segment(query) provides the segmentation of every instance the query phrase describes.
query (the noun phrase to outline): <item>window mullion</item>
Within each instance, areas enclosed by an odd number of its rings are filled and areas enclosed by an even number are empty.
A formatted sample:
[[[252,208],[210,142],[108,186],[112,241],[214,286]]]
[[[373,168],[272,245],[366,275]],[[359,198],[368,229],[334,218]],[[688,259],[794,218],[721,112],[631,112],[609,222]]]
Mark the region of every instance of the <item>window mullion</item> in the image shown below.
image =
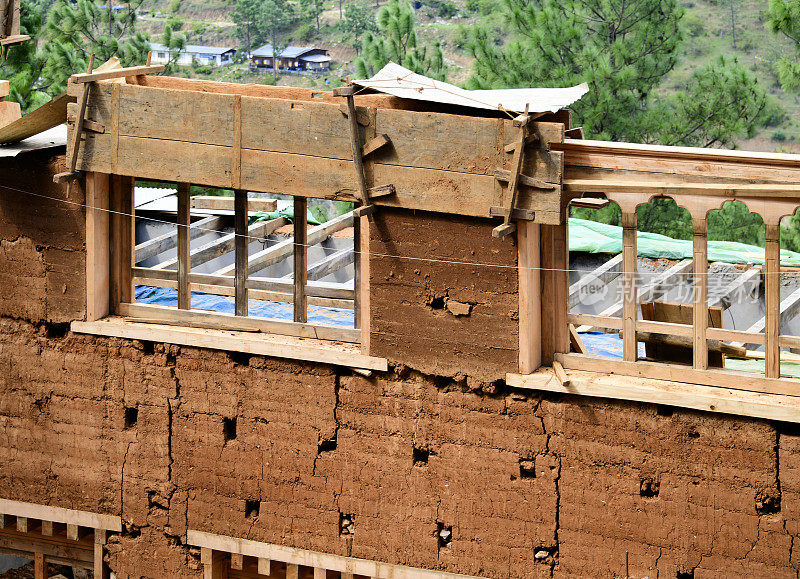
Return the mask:
[[[187,310],[191,308],[189,281],[189,276],[191,267],[190,256],[190,185],[186,183],[179,183],[178,187],[177,246],[178,268],[178,309]]]
[[[235,278],[234,282],[235,288],[235,315],[240,316],[248,316],[248,292],[247,288],[248,266],[248,248],[249,244],[248,231],[248,206],[247,191],[238,189],[234,191],[235,229]]]
[[[295,196],[294,201],[294,315],[294,322],[307,323],[307,298],[306,293],[307,271],[307,226],[306,222],[307,208],[307,201],[305,197]]]

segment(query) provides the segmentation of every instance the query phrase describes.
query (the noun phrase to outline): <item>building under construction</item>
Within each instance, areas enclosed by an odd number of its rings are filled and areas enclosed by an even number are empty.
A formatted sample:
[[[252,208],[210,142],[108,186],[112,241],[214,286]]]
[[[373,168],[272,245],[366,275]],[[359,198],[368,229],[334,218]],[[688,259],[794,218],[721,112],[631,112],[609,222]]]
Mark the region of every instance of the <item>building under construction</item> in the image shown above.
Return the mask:
[[[587,87],[548,91],[466,91],[390,66],[374,78],[333,92],[197,81],[152,75],[159,65],[120,69],[112,64],[71,77],[67,94],[1,129],[0,190],[0,553],[32,562],[36,579],[52,576],[61,567],[97,577],[369,577],[796,577],[800,568],[800,428],[800,373],[794,372],[800,340],[791,333],[800,302],[793,265],[800,256],[780,250],[780,222],[800,207],[800,156],[589,141],[571,123],[568,107]],[[637,206],[669,196],[690,214],[694,233],[677,254],[645,253],[652,239],[637,232]],[[708,215],[735,200],[764,220],[765,248],[722,247],[707,239]],[[608,247],[574,246],[579,221],[568,219],[571,206],[595,208],[618,203],[623,227],[603,230]],[[230,196],[207,196],[207,188],[231,190]]]

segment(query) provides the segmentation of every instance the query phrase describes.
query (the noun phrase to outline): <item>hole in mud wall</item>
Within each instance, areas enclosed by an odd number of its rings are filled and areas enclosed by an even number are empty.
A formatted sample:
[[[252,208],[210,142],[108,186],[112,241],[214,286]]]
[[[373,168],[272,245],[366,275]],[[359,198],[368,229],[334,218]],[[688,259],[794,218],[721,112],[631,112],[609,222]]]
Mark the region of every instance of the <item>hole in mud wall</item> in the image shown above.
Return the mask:
[[[61,339],[65,337],[69,331],[70,323],[45,323],[46,333],[46,337],[49,339]]]
[[[660,488],[660,482],[650,477],[645,477],[640,482],[640,496],[647,498],[653,498],[658,497]]]
[[[249,499],[245,501],[245,517],[249,519],[255,518],[259,516],[260,510],[260,500]]]
[[[322,440],[318,445],[318,454],[321,454],[325,452],[330,452],[336,450],[337,446],[337,441],[335,437],[334,438]]]
[[[125,407],[124,414],[124,429],[130,429],[137,425],[138,419],[138,408],[134,407]]]
[[[144,354],[149,355],[150,355],[154,354],[155,350],[155,342],[144,341],[142,342],[141,343],[141,349]]]
[[[245,366],[248,366],[251,358],[252,354],[241,352],[234,352],[232,351],[227,353],[229,358],[233,363]]]
[[[423,466],[427,465],[431,453],[430,449],[415,446],[412,451],[413,463],[414,466]]]
[[[444,309],[445,305],[445,296],[436,296],[431,298],[428,302],[429,307],[436,310]]]
[[[700,433],[693,427],[687,431],[687,434],[688,438],[693,439],[697,439],[700,437]]]
[[[767,489],[761,491],[756,495],[755,502],[756,511],[759,516],[764,515],[775,514],[781,511],[781,497],[780,492],[775,489]]]
[[[452,544],[452,525],[446,525],[441,522],[437,522],[437,532],[438,544],[439,548],[451,548]]]
[[[676,575],[676,579],[694,579],[694,572],[695,571],[691,570],[686,572],[682,571],[677,571]]]
[[[233,418],[223,418],[223,433],[225,442],[237,439],[237,420],[234,416]]]
[[[340,526],[340,535],[353,535],[355,526],[355,518],[353,514],[346,514],[339,512]]]
[[[669,406],[657,405],[656,410],[658,416],[667,417],[672,417],[674,412],[674,408]]]
[[[522,479],[531,479],[536,478],[535,464],[533,460],[523,459],[519,459],[520,477]]]

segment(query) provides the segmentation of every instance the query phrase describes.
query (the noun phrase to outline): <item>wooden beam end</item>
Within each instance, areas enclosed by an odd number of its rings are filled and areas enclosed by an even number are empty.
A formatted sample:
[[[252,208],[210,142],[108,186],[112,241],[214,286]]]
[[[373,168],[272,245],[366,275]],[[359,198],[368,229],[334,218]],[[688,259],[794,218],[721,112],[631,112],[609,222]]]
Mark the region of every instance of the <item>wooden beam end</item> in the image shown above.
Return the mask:
[[[67,172],[59,173],[53,176],[53,183],[59,183],[72,182],[80,175],[80,171],[71,171]]]
[[[513,223],[505,223],[501,225],[494,228],[492,232],[492,236],[496,238],[501,238],[511,234],[516,230],[516,225]]]

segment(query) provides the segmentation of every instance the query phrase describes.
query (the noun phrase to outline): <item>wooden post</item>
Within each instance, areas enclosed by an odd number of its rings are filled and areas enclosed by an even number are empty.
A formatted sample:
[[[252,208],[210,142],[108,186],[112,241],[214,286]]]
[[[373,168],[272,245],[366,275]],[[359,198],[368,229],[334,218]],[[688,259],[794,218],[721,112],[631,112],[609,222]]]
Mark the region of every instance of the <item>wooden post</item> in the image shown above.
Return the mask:
[[[306,220],[307,210],[307,198],[296,196],[294,200],[294,321],[302,323],[307,322],[307,297],[305,292],[307,277],[307,224]]]
[[[105,317],[110,311],[109,297],[110,283],[109,256],[109,175],[91,172],[86,174],[85,184],[86,198],[86,321],[95,321]]]
[[[35,579],[47,579],[47,567],[44,554],[36,552],[38,553],[34,553],[34,575]]]
[[[42,520],[41,525],[41,532],[43,536],[53,536],[53,521]]]
[[[622,213],[623,237],[623,360],[628,361],[636,361],[638,357],[638,345],[636,335],[636,323],[638,315],[637,279],[637,215],[635,211]]]
[[[258,558],[257,569],[257,574],[262,575],[269,576],[271,573],[271,560],[263,558]]]
[[[70,540],[76,541],[80,539],[80,529],[79,525],[71,524],[67,524],[67,538]]]
[[[527,374],[532,372],[540,366],[542,357],[541,323],[542,319],[541,299],[540,260],[540,226],[529,221],[518,221],[517,226],[519,294],[519,367],[520,373]]]
[[[108,579],[109,575],[109,571],[104,562],[104,549],[107,538],[107,534],[105,530],[101,529],[95,529],[94,534],[94,579]]]
[[[354,259],[353,263],[354,269],[354,329],[361,329],[361,297],[360,293],[361,279],[361,254],[360,250],[361,228],[361,217],[355,216],[353,224],[353,229]]]
[[[765,224],[765,267],[764,271],[765,285],[765,373],[767,378],[780,378],[780,348],[779,339],[781,315],[780,310],[780,228],[779,224]]]
[[[692,217],[693,231],[693,265],[694,279],[693,286],[694,290],[693,315],[693,326],[694,330],[693,343],[693,368],[701,370],[708,370],[708,352],[707,331],[709,314],[708,301],[708,278],[707,235],[707,222],[704,215],[703,219]]]
[[[314,567],[314,579],[326,579],[327,572],[324,568],[320,568],[316,567],[315,569]]]
[[[370,223],[368,216],[355,217],[354,221],[359,223],[358,229],[358,259],[357,263],[358,271],[358,284],[354,288],[358,300],[359,324],[361,331],[361,352],[369,356],[371,339],[370,296]]]
[[[224,579],[228,577],[228,567],[225,560],[225,553],[206,548],[201,548],[201,562],[203,565],[203,579]]]
[[[291,564],[287,563],[286,568],[286,579],[298,579],[299,571],[299,567],[295,564]]]
[[[243,570],[243,555],[239,553],[231,553],[230,558],[230,565],[231,569],[240,571]]]
[[[186,310],[191,309],[191,300],[189,284],[189,277],[191,268],[190,255],[190,227],[191,223],[190,214],[190,185],[186,183],[179,183],[177,194],[178,198],[177,229],[178,238],[177,243],[178,267],[178,308]]]
[[[248,228],[248,208],[247,191],[236,189],[234,202],[235,220],[235,312],[236,316],[248,316],[248,293],[246,285],[248,274],[248,249],[249,245]]]
[[[131,303],[133,295],[132,270],[134,255],[134,231],[133,178],[114,175],[110,177],[110,208],[112,212],[110,216],[110,260],[111,305],[116,309],[118,303]]]

